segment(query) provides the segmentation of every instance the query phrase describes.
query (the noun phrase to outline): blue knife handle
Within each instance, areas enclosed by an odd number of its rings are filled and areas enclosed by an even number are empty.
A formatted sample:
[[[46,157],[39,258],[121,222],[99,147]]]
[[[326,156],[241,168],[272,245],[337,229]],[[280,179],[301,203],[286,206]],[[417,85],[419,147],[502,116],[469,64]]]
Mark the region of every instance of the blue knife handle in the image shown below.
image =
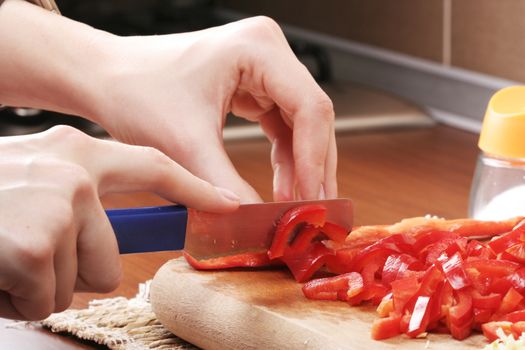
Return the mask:
[[[169,206],[149,207],[105,210],[110,221],[117,239],[120,254],[133,253],[151,252],[183,249],[184,245],[187,219],[187,212],[186,208],[182,206],[171,205]]]

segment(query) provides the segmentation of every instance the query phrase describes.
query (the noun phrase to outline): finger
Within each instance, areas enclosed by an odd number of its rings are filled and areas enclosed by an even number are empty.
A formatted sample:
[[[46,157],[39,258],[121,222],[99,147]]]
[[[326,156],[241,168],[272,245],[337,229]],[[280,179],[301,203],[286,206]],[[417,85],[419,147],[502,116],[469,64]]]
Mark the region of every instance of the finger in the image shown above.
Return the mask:
[[[54,259],[54,267],[56,279],[55,307],[54,312],[59,312],[63,311],[69,307],[72,301],[75,284],[77,276],[77,250],[76,239],[66,239],[61,242],[60,246],[57,247]],[[73,227],[69,232],[65,233],[70,236],[77,236],[76,228]]]
[[[85,292],[99,292],[101,293],[113,291],[119,284],[121,279],[121,265],[118,248],[115,236],[108,218],[93,188],[92,194],[84,196],[81,203],[76,203],[75,210],[75,215],[79,218],[80,226],[80,230],[77,241],[77,277],[75,285],[75,290]]]
[[[2,311],[10,318],[14,318],[22,320],[38,320],[43,319],[50,315],[54,310],[55,306],[55,274],[53,268],[52,259],[49,259],[49,250],[34,246],[32,251],[27,254],[13,264],[4,262],[3,267],[3,272],[0,282]],[[33,272],[29,275],[27,271]]]
[[[301,113],[311,113],[308,111],[300,111],[295,117],[294,123],[293,140],[293,151],[299,191],[302,198],[306,200],[311,199],[324,198],[323,184],[325,177],[324,171],[330,138],[331,125],[327,121],[327,119],[312,123],[312,119],[305,114],[301,115]]]
[[[231,111],[235,115],[254,122],[258,121],[265,114],[274,109],[275,102],[266,95],[258,96],[242,89],[238,89],[235,93],[231,100]]]
[[[19,320],[23,320],[25,319],[14,307],[11,302],[11,297],[8,293],[4,291],[0,291],[0,317],[10,319]]]
[[[108,192],[152,191],[169,200],[197,209],[214,212],[224,212],[236,209],[240,203],[237,195],[223,188],[218,188],[195,176],[161,152],[153,148],[129,145],[111,141],[97,140],[94,146],[97,150],[85,155],[84,166],[94,177],[101,195]],[[205,164],[212,169],[214,164]],[[104,157],[95,157],[100,153]],[[202,153],[202,149],[199,150],[198,154]]]
[[[329,145],[328,152],[325,165],[325,169],[324,190],[326,198],[330,199],[333,198],[337,198],[338,194],[337,181],[337,150],[335,133],[334,128],[332,128]]]
[[[262,199],[253,187],[245,181],[234,166],[225,150],[221,140],[217,140],[216,135],[208,135],[207,137],[205,132],[198,134],[209,141],[200,145],[199,151],[194,154],[191,163],[188,163],[188,169],[193,174],[221,188],[226,188],[232,191],[239,196],[241,203],[250,203],[261,202]],[[254,171],[261,166],[258,162],[249,165]],[[176,153],[171,156],[177,158]]]
[[[274,109],[259,119],[263,130],[272,144],[271,161],[274,174],[273,187],[273,197],[275,201],[287,201],[294,199],[295,174],[292,144],[292,130],[284,123],[282,118],[278,109]]]
[[[298,186],[300,194],[303,199],[314,199],[319,197],[325,177],[324,171],[327,157],[334,117],[333,107],[330,100],[317,84],[306,68],[299,62],[290,49],[286,47],[277,52],[270,50],[265,51],[263,55],[252,56],[251,69],[258,71],[254,76],[261,76],[267,93],[283,111],[283,115],[293,127],[293,149]],[[277,56],[284,57],[277,61],[272,58]],[[283,49],[288,55],[282,55]]]

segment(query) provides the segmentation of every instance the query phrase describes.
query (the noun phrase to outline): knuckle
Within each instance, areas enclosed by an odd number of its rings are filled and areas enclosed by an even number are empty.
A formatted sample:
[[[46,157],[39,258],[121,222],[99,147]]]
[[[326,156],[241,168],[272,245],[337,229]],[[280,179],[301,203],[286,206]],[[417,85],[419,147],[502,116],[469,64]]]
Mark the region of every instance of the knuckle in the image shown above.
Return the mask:
[[[155,148],[151,147],[142,147],[143,153],[144,151],[146,155],[151,161],[153,165],[159,168],[160,173],[160,177],[163,177],[164,172],[170,170],[173,165],[173,160],[159,150]]]
[[[58,172],[65,183],[73,193],[83,193],[91,191],[93,188],[93,182],[91,177],[88,171],[83,167],[77,164],[73,163],[63,162],[58,170]]]
[[[74,147],[84,147],[94,139],[83,132],[73,127],[64,125],[59,125],[53,127],[49,129],[46,133],[53,143],[63,144],[65,143],[69,148]]]
[[[47,134],[51,137],[63,139],[76,138],[74,139],[83,137],[87,135],[77,129],[70,126],[64,125],[56,125],[58,126],[54,126],[47,131]]]
[[[74,210],[71,202],[65,199],[57,199],[49,203],[47,209],[46,216],[51,223],[52,227],[53,233],[59,236],[59,237],[63,237],[69,233],[71,229],[74,225]]]
[[[333,121],[335,116],[333,103],[329,97],[321,90],[318,94],[313,100],[313,108],[318,118],[322,118],[324,121],[331,122]]]
[[[271,18],[266,16],[258,16],[247,19],[245,22],[246,26],[245,27],[246,34],[248,34],[253,37],[259,38],[263,37],[264,39],[273,38],[277,38],[283,41],[284,37],[282,30],[277,22]]]
[[[33,241],[31,244],[21,244],[16,247],[14,253],[21,267],[28,271],[41,271],[52,262],[53,257],[54,253],[54,249],[50,241],[41,241],[37,242]]]

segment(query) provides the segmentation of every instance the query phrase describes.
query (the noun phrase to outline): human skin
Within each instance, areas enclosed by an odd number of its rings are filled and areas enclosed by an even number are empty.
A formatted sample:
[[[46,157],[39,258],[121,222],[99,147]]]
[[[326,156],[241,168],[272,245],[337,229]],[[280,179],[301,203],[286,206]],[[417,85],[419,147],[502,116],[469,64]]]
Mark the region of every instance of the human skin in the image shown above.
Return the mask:
[[[239,176],[224,150],[222,142],[222,128],[228,111],[247,119],[259,122],[272,143],[271,159],[274,172],[274,200],[331,198],[337,196],[336,169],[337,156],[333,125],[334,114],[331,101],[293,54],[277,24],[269,18],[258,17],[196,32],[145,37],[119,37],[51,13],[20,0],[6,0],[0,11],[0,54],[0,103],[47,109],[83,116],[100,124],[115,138],[126,143],[147,145],[158,148],[194,174],[216,185],[231,189],[245,202],[261,200],[254,190]]]
[[[61,127],[37,135],[0,138],[0,316],[21,319],[39,319],[69,306],[74,291],[109,291],[117,286],[121,273],[115,239],[98,198],[104,193],[144,190],[158,193],[169,200],[202,210],[221,212],[233,210],[242,202],[261,201],[259,195],[236,171],[223,147],[222,130],[227,112],[259,123],[272,144],[271,161],[274,172],[274,200],[330,198],[337,196],[336,169],[337,158],[331,101],[293,54],[277,24],[266,17],[253,18],[197,32],[146,37],[119,37],[51,13],[20,0],[6,0],[0,7],[0,104],[46,109],[84,117],[98,123],[122,143],[97,140],[72,129]]]

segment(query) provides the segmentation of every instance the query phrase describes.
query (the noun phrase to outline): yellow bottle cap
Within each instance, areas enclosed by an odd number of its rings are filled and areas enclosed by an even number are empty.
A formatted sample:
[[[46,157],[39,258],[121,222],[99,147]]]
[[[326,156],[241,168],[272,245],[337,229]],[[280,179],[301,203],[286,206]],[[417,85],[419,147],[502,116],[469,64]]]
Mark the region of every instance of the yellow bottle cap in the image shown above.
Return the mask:
[[[508,158],[525,158],[525,86],[516,86],[503,89],[494,94],[489,102],[483,123],[478,145],[485,152],[497,156]]]

